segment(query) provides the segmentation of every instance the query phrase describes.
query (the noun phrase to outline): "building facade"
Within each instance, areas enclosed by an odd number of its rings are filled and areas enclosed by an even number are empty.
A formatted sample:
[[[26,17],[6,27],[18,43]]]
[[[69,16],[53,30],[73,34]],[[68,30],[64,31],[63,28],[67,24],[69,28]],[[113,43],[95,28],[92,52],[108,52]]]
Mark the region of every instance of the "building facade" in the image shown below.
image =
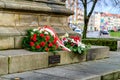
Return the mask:
[[[101,14],[100,27],[101,30],[105,29],[110,30],[112,30],[117,31],[115,30],[120,29],[120,15],[118,14],[104,13],[99,13]]]
[[[83,29],[84,20],[83,15],[84,17],[84,13],[83,10],[79,8],[79,0],[66,0],[66,7],[73,11],[74,11],[74,15],[70,16],[68,19],[68,23],[73,24],[78,27],[78,28]],[[72,27],[71,25],[70,27]]]
[[[120,15],[118,14],[114,14],[102,12],[101,13],[97,12],[95,12],[90,18],[88,28],[89,31],[93,31],[106,30],[112,30],[117,31],[117,29],[120,29]]]

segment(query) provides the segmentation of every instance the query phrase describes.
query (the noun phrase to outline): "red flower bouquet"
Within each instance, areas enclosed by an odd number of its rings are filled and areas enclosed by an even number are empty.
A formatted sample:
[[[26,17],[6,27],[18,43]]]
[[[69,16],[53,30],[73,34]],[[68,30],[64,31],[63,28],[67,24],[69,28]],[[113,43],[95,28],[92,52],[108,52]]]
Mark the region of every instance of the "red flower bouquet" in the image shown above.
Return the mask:
[[[62,35],[61,41],[62,39],[63,44],[73,52],[76,53],[81,54],[79,55],[85,54],[85,52],[91,47],[89,46],[88,46],[82,43],[79,36],[70,36],[66,33],[63,37]]]
[[[58,46],[56,37],[53,36],[49,31],[42,29],[31,29],[27,31],[27,35],[28,36],[24,37],[22,44],[23,48],[25,48],[31,51],[41,51],[39,52],[48,51],[46,52],[50,51],[54,51],[58,49],[59,47]]]

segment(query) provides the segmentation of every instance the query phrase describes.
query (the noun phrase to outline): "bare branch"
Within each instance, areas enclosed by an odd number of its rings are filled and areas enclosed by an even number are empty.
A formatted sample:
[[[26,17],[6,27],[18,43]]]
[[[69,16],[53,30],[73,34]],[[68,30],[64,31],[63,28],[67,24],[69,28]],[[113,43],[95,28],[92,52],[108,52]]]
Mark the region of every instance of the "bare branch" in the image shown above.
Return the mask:
[[[91,2],[93,2],[93,0],[91,0],[86,3],[89,4]]]
[[[84,1],[83,0],[79,0],[82,2],[82,3],[84,7]]]
[[[97,0],[94,0],[93,3],[92,7],[88,15],[88,17],[90,17],[94,9],[97,2]]]

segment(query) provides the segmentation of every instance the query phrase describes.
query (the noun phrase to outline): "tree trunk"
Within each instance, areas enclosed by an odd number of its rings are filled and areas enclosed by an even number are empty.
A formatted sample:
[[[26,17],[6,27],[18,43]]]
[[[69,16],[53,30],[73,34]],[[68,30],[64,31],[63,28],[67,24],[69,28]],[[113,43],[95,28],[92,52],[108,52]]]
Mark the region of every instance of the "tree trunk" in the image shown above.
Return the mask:
[[[84,26],[82,38],[83,39],[87,38],[86,37],[87,30],[88,22],[87,9],[87,0],[84,0],[84,3],[82,0],[84,7]]]
[[[85,39],[86,38],[87,30],[88,26],[87,28],[89,20],[88,17],[86,20],[85,18],[84,25],[84,29],[82,39]]]

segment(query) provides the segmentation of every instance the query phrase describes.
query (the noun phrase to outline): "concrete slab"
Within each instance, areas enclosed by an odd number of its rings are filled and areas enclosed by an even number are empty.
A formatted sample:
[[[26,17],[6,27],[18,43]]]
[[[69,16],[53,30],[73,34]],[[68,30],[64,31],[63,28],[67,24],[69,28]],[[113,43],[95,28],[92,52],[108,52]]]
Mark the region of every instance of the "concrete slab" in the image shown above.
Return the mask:
[[[24,50],[9,50],[5,51],[0,51],[0,55],[2,55],[8,57],[9,57],[8,63],[9,61],[8,73],[23,72],[24,71],[38,69],[48,67],[48,54],[44,52],[43,53],[33,52],[28,51]]]
[[[88,53],[86,59],[87,61],[94,60],[102,59],[110,57],[109,56],[109,47],[105,46],[91,46],[91,47],[88,51]]]
[[[10,80],[14,78],[22,78],[22,80],[73,80],[71,79],[62,77],[49,75],[47,74],[38,73],[30,72],[25,72],[23,73],[11,74],[12,75],[2,76],[1,79],[4,80]]]
[[[110,58],[105,59],[101,60],[91,61],[79,63],[66,65],[62,66],[58,66],[50,68],[43,69],[37,70],[36,70],[29,72],[20,73],[12,74],[1,76],[1,79],[4,80],[10,80],[10,78],[20,77],[25,79],[26,80],[42,80],[40,79],[45,80],[58,80],[56,79],[61,80],[117,80],[119,78],[120,72],[120,65],[118,64],[120,59],[119,56],[120,58],[119,52],[115,53],[117,54],[112,53],[110,56]],[[118,55],[118,56],[115,55],[119,54]],[[111,62],[114,61],[114,63]],[[110,59],[110,63],[109,61]]]
[[[59,68],[55,67],[56,68],[52,68],[39,70],[34,71],[34,72],[39,73],[41,73],[50,75],[62,77],[69,78],[73,80],[93,80],[91,79],[96,80],[100,80],[100,76],[98,75],[85,72],[80,71],[68,70],[63,68]]]
[[[70,53],[66,51],[59,51],[55,54],[57,54],[61,56],[60,61],[60,63],[59,64],[51,65],[48,64],[48,59],[49,55],[53,55],[52,53],[44,52],[33,52],[25,50],[19,49],[21,50],[8,50],[0,51],[0,55],[8,57],[8,63],[9,61],[8,73],[22,72],[25,71],[37,69],[44,68],[52,66],[55,66],[60,65],[73,63],[80,62],[84,61],[86,57],[86,55],[83,57],[82,58],[79,54],[79,56],[73,53]]]
[[[75,64],[63,66],[58,67],[61,68],[63,68],[68,70],[79,71],[85,72],[98,75],[103,75],[111,73],[118,72],[120,71],[120,66],[119,65],[115,65],[107,63],[107,62],[93,61],[88,61],[90,62],[86,62]]]
[[[0,56],[0,75],[7,74],[8,74],[8,57],[2,56]]]

